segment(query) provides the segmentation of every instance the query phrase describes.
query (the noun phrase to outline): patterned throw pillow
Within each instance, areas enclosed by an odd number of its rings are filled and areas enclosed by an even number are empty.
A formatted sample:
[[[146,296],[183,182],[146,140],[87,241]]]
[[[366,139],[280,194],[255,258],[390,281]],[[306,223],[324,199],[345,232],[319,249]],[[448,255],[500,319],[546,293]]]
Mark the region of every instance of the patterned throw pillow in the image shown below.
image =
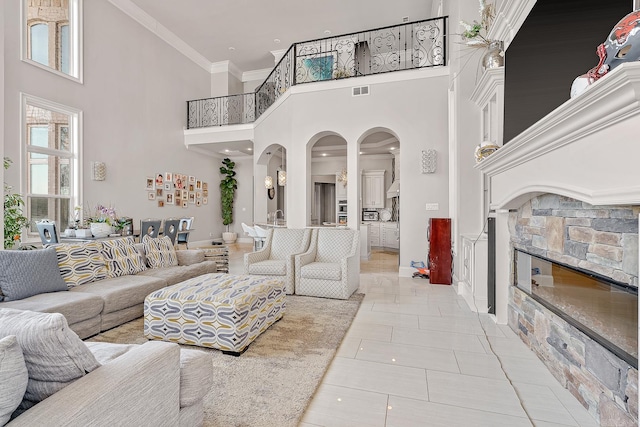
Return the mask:
[[[143,238],[142,242],[144,246],[148,264],[151,268],[155,268],[177,266],[178,262],[174,247],[172,244],[171,239],[167,236],[160,238],[152,238],[146,235]]]
[[[101,245],[97,242],[88,242],[84,243],[64,244],[54,246],[61,275],[68,287],[73,287],[99,280],[105,279],[108,275],[107,267],[104,258],[101,253]]]
[[[60,274],[55,249],[50,248],[41,250],[22,251],[18,250],[6,250],[0,251],[0,285],[5,301],[19,300],[43,293],[62,291],[67,291],[68,289]]]
[[[102,255],[106,263],[109,277],[116,277],[126,275],[131,275],[136,274],[146,269],[145,265],[142,258],[134,246],[135,242],[133,237],[127,237],[110,240],[102,241]]]

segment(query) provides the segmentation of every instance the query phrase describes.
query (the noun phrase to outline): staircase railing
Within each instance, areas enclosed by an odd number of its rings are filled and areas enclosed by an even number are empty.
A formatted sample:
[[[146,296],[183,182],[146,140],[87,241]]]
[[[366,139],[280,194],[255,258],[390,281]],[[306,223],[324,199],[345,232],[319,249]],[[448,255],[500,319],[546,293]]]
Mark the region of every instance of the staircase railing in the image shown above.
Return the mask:
[[[371,75],[413,69],[446,65],[446,34],[447,16],[431,19],[298,43],[294,43],[283,56],[264,82],[252,93],[248,93],[187,101],[188,118],[186,127],[193,128],[237,124],[252,123],[293,85]]]

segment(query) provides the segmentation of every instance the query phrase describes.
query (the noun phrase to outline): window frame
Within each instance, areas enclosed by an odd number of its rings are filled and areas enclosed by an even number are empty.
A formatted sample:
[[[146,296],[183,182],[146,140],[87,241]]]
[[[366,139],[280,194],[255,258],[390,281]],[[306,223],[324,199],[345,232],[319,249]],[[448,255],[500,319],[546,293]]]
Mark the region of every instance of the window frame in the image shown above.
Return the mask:
[[[83,0],[69,0],[69,20],[64,22],[69,26],[70,53],[69,54],[69,75],[50,66],[42,64],[29,58],[30,42],[30,29],[32,25],[42,23],[55,26],[55,36],[51,39],[51,28],[49,32],[49,44],[54,43],[54,51],[59,50],[60,29],[62,21],[55,23],[50,23],[37,18],[31,22],[27,22],[28,16],[28,0],[21,0],[21,15],[20,19],[21,25],[21,46],[20,53],[22,61],[62,77],[69,79],[78,83],[83,84],[83,22],[82,18],[83,14]],[[56,64],[60,61],[55,58]]]
[[[21,158],[20,189],[25,201],[24,214],[31,222],[31,213],[28,208],[30,198],[42,196],[55,199],[70,199],[70,212],[73,212],[74,206],[82,206],[82,185],[83,181],[82,158],[82,133],[83,112],[78,109],[21,92],[20,112],[21,122]],[[29,187],[28,175],[30,166],[29,159],[30,152],[52,156],[68,158],[70,171],[70,195],[56,194],[48,194],[44,195],[32,193]],[[67,115],[69,119],[67,136],[69,145],[68,156],[66,151],[59,148],[42,147],[29,144],[30,139],[29,130],[32,126],[27,123],[27,109],[28,105]],[[40,241],[38,233],[32,233],[28,227],[23,234],[23,242],[35,242]],[[59,229],[66,229],[67,223],[58,224]],[[55,126],[56,137],[60,132],[60,126]],[[69,220],[67,218],[59,218],[60,222]]]

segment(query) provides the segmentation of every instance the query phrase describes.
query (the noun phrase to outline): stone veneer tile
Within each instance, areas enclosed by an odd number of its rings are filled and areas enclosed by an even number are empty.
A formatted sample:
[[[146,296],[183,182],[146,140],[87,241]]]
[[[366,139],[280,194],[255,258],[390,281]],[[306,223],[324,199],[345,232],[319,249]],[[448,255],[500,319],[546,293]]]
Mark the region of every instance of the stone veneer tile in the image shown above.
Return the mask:
[[[623,259],[623,252],[622,248],[609,245],[597,244],[591,244],[588,249],[589,253],[599,256],[599,257],[618,262],[621,262]]]
[[[591,219],[589,218],[567,218],[566,217],[565,222],[567,226],[581,226],[590,227],[591,223]]]
[[[605,245],[621,246],[621,233],[604,232],[602,231],[598,231],[593,234],[594,243],[607,244]]]
[[[624,272],[630,275],[637,275],[639,268],[638,262],[639,258],[638,249],[639,242],[637,234],[623,234],[623,249],[624,253],[622,263],[622,268]]]
[[[546,250],[548,248],[547,239],[542,236],[534,235],[532,235],[532,245],[537,248]]]
[[[603,275],[607,277],[612,277],[614,269],[610,267],[606,267],[592,262],[587,260],[588,261],[580,261],[578,265],[581,268],[595,272]]]
[[[534,216],[530,218],[530,226],[533,227],[545,227],[547,219],[547,217]]]
[[[591,228],[572,226],[574,227],[568,227],[569,231],[569,237],[571,240],[583,243],[592,243],[594,240],[595,231]]]
[[[587,253],[587,261],[592,263],[601,267],[608,267],[611,269],[615,269],[620,270],[622,267],[622,262],[608,259],[592,253]],[[610,277],[613,275],[613,271],[608,272],[605,276]]]
[[[577,259],[586,260],[586,256],[588,249],[589,245],[586,243],[582,243],[569,240],[564,243],[564,254],[569,255],[569,256]]]
[[[638,217],[634,213],[633,209],[629,208],[626,209],[613,209],[610,214],[611,219],[612,218],[623,218],[630,219]]]
[[[553,194],[545,194],[532,199],[532,205],[536,209],[556,209],[560,207],[560,200],[561,196]],[[537,199],[537,207],[533,201]]]
[[[603,231],[625,233],[638,233],[638,219],[594,219],[592,222],[592,228],[599,231]]]
[[[564,249],[564,218],[554,217],[546,217],[546,225],[544,231],[544,235],[547,241],[547,250],[558,253],[563,253]]]

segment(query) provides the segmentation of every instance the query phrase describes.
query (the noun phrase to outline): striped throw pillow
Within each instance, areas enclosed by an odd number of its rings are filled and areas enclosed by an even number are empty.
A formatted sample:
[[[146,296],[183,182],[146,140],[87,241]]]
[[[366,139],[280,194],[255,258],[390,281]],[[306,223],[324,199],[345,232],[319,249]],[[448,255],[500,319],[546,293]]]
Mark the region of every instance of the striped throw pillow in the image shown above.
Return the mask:
[[[152,268],[169,267],[178,265],[177,255],[176,255],[174,246],[172,244],[171,239],[167,236],[160,238],[152,238],[146,235],[145,234],[142,241],[146,255],[148,265]]]
[[[131,275],[136,274],[146,269],[146,267],[142,258],[135,247],[135,242],[133,237],[126,237],[102,241],[102,254],[106,263],[109,277],[116,277],[126,275]]]
[[[62,244],[54,245],[61,275],[68,287],[73,287],[104,279],[108,276],[108,272],[106,264],[101,252],[101,245],[96,242],[86,242],[84,243]]]

